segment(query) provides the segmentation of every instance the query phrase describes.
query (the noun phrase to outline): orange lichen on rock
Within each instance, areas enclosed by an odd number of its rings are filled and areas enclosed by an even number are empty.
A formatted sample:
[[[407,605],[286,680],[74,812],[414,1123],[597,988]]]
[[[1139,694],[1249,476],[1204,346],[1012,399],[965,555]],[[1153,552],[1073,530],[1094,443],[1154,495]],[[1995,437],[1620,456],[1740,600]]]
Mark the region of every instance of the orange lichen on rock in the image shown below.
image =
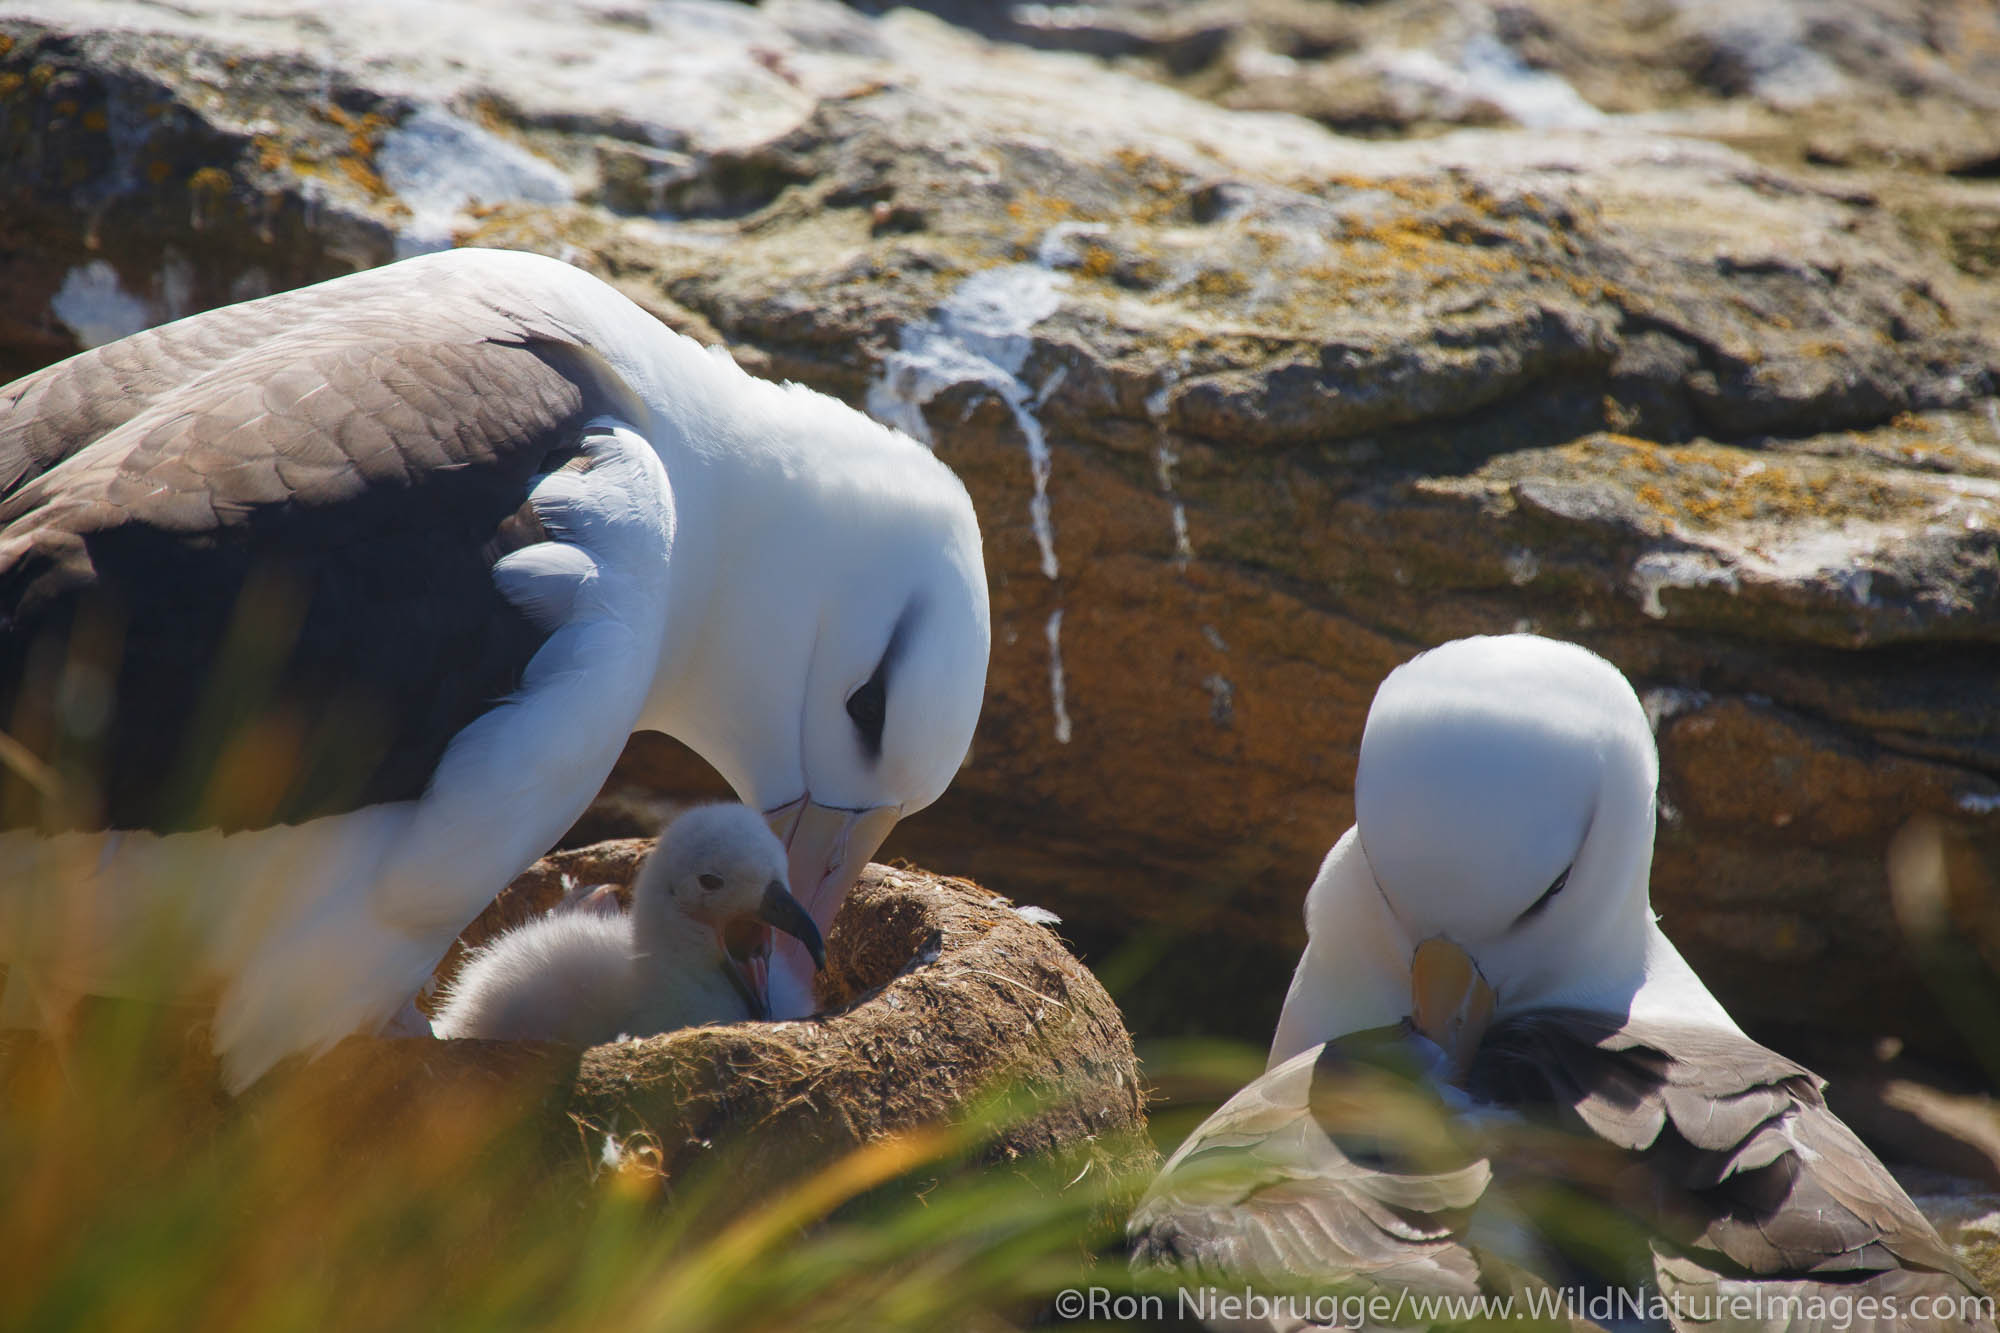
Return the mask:
[[[1707,442],[1668,446],[1603,431],[1550,452],[1586,475],[1630,476],[1630,494],[1643,508],[1667,521],[1691,529],[1713,529],[1761,520],[1838,520],[1849,516],[1877,520],[1920,511],[1934,499],[1919,485],[1899,484],[1882,475],[1810,457],[1780,456]]]

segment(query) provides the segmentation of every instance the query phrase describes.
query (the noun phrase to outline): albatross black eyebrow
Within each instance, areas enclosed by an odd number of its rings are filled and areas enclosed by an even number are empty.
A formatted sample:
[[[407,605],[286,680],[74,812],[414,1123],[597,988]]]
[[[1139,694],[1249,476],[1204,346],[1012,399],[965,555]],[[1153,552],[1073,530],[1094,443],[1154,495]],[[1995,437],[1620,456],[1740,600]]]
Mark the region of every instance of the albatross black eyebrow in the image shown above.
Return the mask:
[[[886,668],[888,663],[885,655],[868,679],[847,698],[845,708],[857,730],[863,751],[872,760],[879,759],[886,720]]]
[[[1541,913],[1558,893],[1565,887],[1574,865],[1565,868],[1539,897],[1516,918],[1510,929],[1518,928]]]
[[[913,627],[922,614],[921,600],[913,598],[904,608],[891,632],[883,653],[870,677],[847,698],[845,708],[857,730],[863,751],[872,761],[880,758],[886,715],[888,679],[892,668],[903,654]]]

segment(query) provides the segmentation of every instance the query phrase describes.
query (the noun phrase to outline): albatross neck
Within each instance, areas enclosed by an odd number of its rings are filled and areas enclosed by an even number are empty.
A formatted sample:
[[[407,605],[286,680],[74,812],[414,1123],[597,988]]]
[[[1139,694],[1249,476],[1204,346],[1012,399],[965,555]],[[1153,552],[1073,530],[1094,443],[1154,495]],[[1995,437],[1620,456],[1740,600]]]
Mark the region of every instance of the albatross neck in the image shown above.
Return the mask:
[[[801,419],[804,391],[752,378],[722,354],[660,328],[653,330],[643,362],[622,369],[649,407],[647,431],[668,476],[674,509],[674,541],[657,684],[640,723],[675,735],[686,721],[691,681],[715,667],[710,659],[735,653],[782,657],[800,648],[786,638],[810,634],[807,586],[818,573],[827,520],[812,479],[827,460],[812,457],[812,422]]]
[[[1693,1026],[1721,1028],[1741,1036],[1741,1030],[1654,921],[1648,923],[1644,980],[1634,998],[1630,1010],[1631,1017]]]
[[[650,888],[642,883],[635,891],[631,920],[633,950],[636,957],[647,961],[648,965],[667,964],[675,974],[701,967],[719,966],[723,957],[723,949],[718,932],[680,910],[663,887]]]

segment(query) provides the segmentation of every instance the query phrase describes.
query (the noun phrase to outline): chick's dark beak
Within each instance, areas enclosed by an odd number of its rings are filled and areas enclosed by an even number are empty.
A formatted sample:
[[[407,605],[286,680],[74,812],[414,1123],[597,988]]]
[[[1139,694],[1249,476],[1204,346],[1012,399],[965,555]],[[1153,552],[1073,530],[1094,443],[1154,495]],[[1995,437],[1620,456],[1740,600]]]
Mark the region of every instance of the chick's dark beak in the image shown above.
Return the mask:
[[[823,941],[816,923],[800,902],[791,895],[782,882],[773,879],[767,886],[756,915],[759,920],[794,937],[803,945],[811,957],[817,970],[825,970],[825,958]]]

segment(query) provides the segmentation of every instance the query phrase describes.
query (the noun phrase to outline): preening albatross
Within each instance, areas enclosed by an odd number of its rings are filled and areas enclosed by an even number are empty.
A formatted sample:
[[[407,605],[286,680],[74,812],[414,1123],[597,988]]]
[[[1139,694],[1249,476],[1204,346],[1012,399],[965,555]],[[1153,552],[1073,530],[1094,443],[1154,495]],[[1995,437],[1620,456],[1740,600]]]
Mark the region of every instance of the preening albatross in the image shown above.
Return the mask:
[[[0,717],[13,738],[0,833],[0,960],[12,965],[9,1005],[48,1008],[69,993],[146,994],[161,987],[163,952],[218,997],[214,1037],[233,1083],[247,1083],[288,1052],[317,1050],[394,1013],[473,914],[582,813],[635,728],[674,734],[711,763],[788,844],[791,886],[822,930],[889,827],[939,796],[965,756],[982,695],[990,634],[979,531],[964,487],[924,447],[811,390],[763,382],[662,326],[608,285],[554,259],[474,249],[431,255],[176,322],[79,355],[0,391]],[[810,959],[782,948],[772,966],[770,1006],[781,1017],[810,1012]]]
[[[1331,850],[1306,898],[1307,946],[1290,987],[1264,1076],[1231,1099],[1178,1149],[1130,1222],[1135,1267],[1163,1269],[1189,1286],[1473,1297],[1516,1285],[1523,1270],[1562,1287],[1584,1276],[1665,1299],[1648,1308],[1680,1327],[1992,1327],[1973,1299],[1977,1290],[1884,1167],[1825,1106],[1817,1076],[1746,1038],[1661,932],[1648,905],[1658,761],[1643,708],[1618,670],[1579,646],[1519,635],[1450,642],[1394,670],[1379,689],[1366,722],[1356,779],[1356,823]],[[1592,1237],[1594,1267],[1536,1237],[1535,1217],[1506,1196],[1508,1173],[1536,1174],[1585,1202],[1569,1223]],[[1383,1065],[1424,1068],[1458,1114],[1455,1154],[1381,1090]],[[1296,1299],[1273,1326],[1308,1327],[1313,1313]]]
[[[766,1016],[757,970],[768,957],[773,928],[798,939],[817,963],[823,961],[822,939],[811,918],[786,889],[786,852],[758,814],[741,805],[710,805],[688,810],[669,825],[633,883],[631,911],[607,913],[585,907],[555,911],[502,934],[469,958],[451,985],[433,1028],[437,1037],[545,1040],[592,1046],[625,1035],[640,1037],[705,1023],[742,1021]]]

